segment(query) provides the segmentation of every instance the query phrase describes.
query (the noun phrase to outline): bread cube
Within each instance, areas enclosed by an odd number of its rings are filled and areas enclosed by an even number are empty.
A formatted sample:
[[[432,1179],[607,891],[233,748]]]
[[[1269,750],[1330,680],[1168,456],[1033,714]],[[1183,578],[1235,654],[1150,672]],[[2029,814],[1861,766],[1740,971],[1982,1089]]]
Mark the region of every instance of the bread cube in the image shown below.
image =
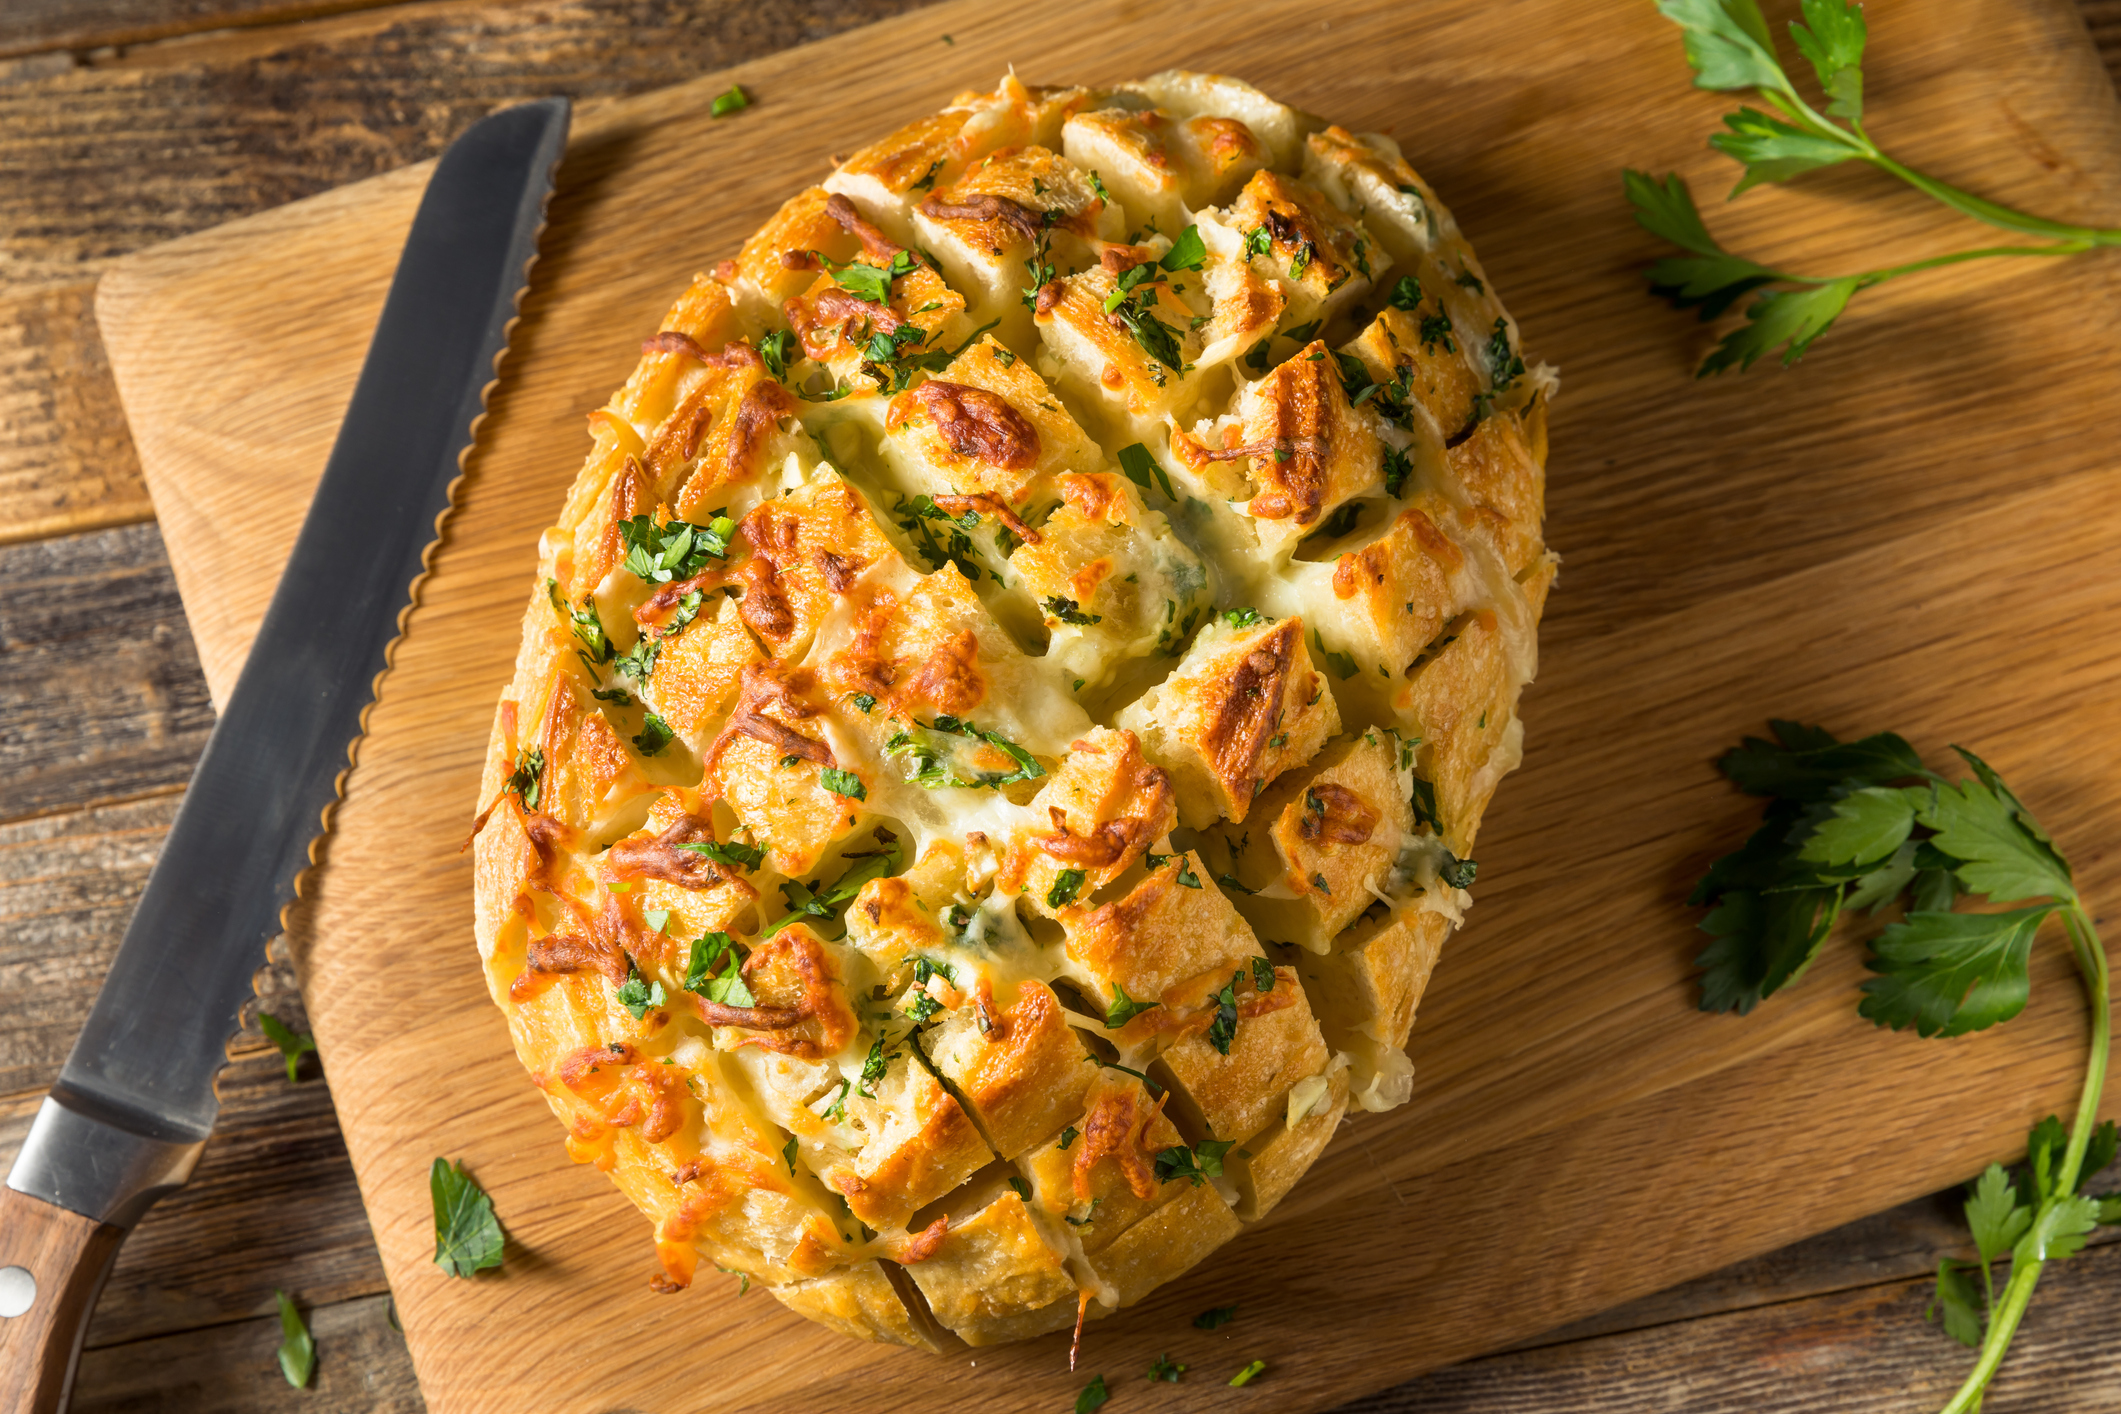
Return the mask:
[[[1327,747],[1305,768],[1289,772],[1262,794],[1246,827],[1226,830],[1233,843],[1233,875],[1246,891],[1235,903],[1262,938],[1323,953],[1334,937],[1375,902],[1416,823],[1398,770],[1398,742],[1388,734],[1373,731]]]
[[[907,491],[928,495],[953,516],[970,510],[990,520],[986,535],[1007,528],[1015,539],[1028,542],[1037,537],[1019,518],[1034,502],[1054,496],[1053,477],[1066,472],[1096,472],[1105,459],[1032,364],[989,336],[962,352],[941,374],[893,397],[882,443],[883,455]]]
[[[1003,852],[995,883],[1003,894],[1020,895],[1037,911],[1051,917],[1087,907],[1098,890],[1121,875],[1168,834],[1176,819],[1173,791],[1168,773],[1146,760],[1133,733],[1096,726],[1078,739],[1029,804],[1029,821],[1002,843]]]
[[[1207,607],[1213,593],[1204,561],[1174,534],[1164,514],[1146,508],[1139,494],[1123,476],[1108,472],[1060,477],[1057,485],[1064,504],[1010,557],[1010,566],[1042,609],[1049,640],[1047,659],[1092,689],[1110,680],[1126,663],[1155,651],[1171,652]]]
[[[1404,1052],[1418,1004],[1453,925],[1453,912],[1422,907],[1418,898],[1391,910],[1381,908],[1335,939],[1331,952],[1321,955],[1299,954],[1294,962],[1329,1046],[1351,1057],[1350,1085],[1354,1103],[1367,1110],[1385,1110],[1406,1102],[1411,1095],[1412,1067]]]
[[[1067,1270],[1064,1251],[1049,1238],[1024,1198],[997,1179],[976,1183],[945,1201],[947,1229],[936,1247],[905,1268],[939,1322],[973,1347],[1024,1339],[1072,1325],[1078,1313],[1078,1286]]]
[[[1122,90],[1068,119],[1063,130],[1063,149],[1075,166],[1096,172],[1127,214],[1129,241],[1151,231],[1175,237],[1187,222],[1187,214],[1229,199],[1267,160],[1266,149],[1247,124],[1236,118],[1208,115],[1186,117],[1147,105],[1140,95]]]
[[[1001,1158],[1012,1159],[1053,1136],[1082,1112],[1082,1096],[1098,1075],[1099,1067],[1066,1017],[1058,997],[1043,983],[1030,978],[980,991],[989,984],[962,976],[970,993],[965,1001],[945,1012],[921,1039],[930,1061],[971,1109],[985,1135]]]
[[[1262,621],[1238,629],[1217,618],[1202,629],[1174,674],[1117,714],[1116,724],[1137,734],[1147,755],[1172,773],[1181,824],[1200,830],[1220,818],[1244,821],[1256,796],[1285,768],[1308,760],[1339,727],[1338,713],[1324,677],[1313,669],[1300,617],[1277,622]]]
[[[1253,520],[1261,548],[1273,557],[1286,558],[1304,536],[1323,529],[1345,502],[1380,490],[1383,484],[1383,449],[1377,416],[1370,408],[1352,408],[1338,366],[1322,341],[1314,341],[1244,390],[1239,398],[1240,425],[1224,432],[1231,445],[1210,446],[1186,434],[1173,437],[1173,454],[1197,475],[1207,462],[1233,462],[1241,471],[1246,504],[1235,508]]]
[[[854,1339],[907,1346],[940,1354],[944,1348],[900,1295],[881,1262],[870,1260],[817,1278],[768,1288],[779,1301],[798,1314]]]
[[[920,248],[936,256],[953,285],[967,295],[973,324],[999,323],[1007,341],[1025,346],[1030,333],[1030,301],[1044,282],[1043,268],[1050,263],[1058,273],[1076,270],[1096,261],[1096,244],[1121,239],[1123,214],[1103,197],[1087,175],[1063,157],[1041,146],[1003,148],[976,161],[958,181],[932,191],[912,210],[912,221]]]
[[[1232,1208],[1248,1224],[1266,1216],[1319,1156],[1337,1129],[1348,1105],[1349,1085],[1346,1068],[1337,1061],[1324,1073],[1297,1083],[1275,1122],[1226,1156],[1225,1168],[1240,1194]]]
[[[1102,265],[1059,280],[1042,291],[1035,320],[1049,356],[1057,360],[1061,383],[1106,410],[1104,414],[1136,440],[1149,441],[1166,416],[1186,411],[1202,393],[1202,381],[1193,368],[1203,343],[1194,323],[1197,311],[1166,281],[1145,281],[1134,288],[1129,303],[1108,314],[1104,302],[1115,293],[1116,275]],[[1139,306],[1131,327],[1119,311]]]
[[[786,496],[764,502],[743,519],[731,545],[729,577],[740,586],[739,615],[777,660],[790,663],[804,655],[820,622],[873,568],[896,569],[901,563],[860,494],[842,480],[828,475]]]
[[[1294,971],[1286,966],[1273,971],[1274,987],[1262,993],[1249,963],[1232,980],[1238,1018],[1232,1031],[1216,1040],[1220,1006],[1193,1017],[1173,1035],[1157,1057],[1152,1073],[1171,1082],[1171,1112],[1183,1116],[1194,1131],[1219,1140],[1247,1142],[1279,1117],[1292,1086],[1324,1071],[1330,1056]]]
[[[1261,274],[1280,281],[1286,302],[1286,319],[1305,322],[1327,320],[1368,293],[1393,265],[1392,257],[1354,216],[1342,210],[1312,185],[1267,169],[1254,174],[1229,206],[1201,215],[1202,226],[1220,225],[1240,237],[1243,250]]]
[[[1152,1042],[1170,1019],[1200,1010],[1236,971],[1262,952],[1247,924],[1216,885],[1196,853],[1167,858],[1146,874],[1125,897],[1093,909],[1068,911],[1061,919],[1067,936],[1061,974],[1073,980],[1097,1008],[1109,1008],[1123,990],[1132,1003],[1160,1003],[1162,1015],[1143,1013],[1124,1030],[1133,1041]]]

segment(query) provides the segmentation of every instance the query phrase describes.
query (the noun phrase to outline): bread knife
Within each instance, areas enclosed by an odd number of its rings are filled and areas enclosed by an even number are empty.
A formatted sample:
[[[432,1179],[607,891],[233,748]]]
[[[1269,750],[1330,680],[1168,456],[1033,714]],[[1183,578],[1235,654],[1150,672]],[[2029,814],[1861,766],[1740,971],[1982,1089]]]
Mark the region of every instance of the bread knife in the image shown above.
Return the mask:
[[[415,216],[347,412],[295,546],[236,685],[218,719],[90,1015],[0,1190],[0,1414],[49,1414],[66,1406],[89,1314],[125,1233],[158,1199],[187,1182],[218,1116],[215,1083],[269,942],[334,802],[403,613],[438,531],[516,316],[569,127],[570,102],[559,96],[508,108],[473,124],[440,157]]]

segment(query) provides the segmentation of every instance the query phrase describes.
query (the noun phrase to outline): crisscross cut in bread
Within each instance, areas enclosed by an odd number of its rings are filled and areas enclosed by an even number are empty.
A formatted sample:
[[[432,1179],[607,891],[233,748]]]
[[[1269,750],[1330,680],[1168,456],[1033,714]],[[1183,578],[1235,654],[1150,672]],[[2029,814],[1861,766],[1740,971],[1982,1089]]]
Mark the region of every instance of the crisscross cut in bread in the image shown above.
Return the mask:
[[[1519,695],[1536,668],[1536,626],[1557,562],[1541,536],[1548,369],[1524,362],[1515,328],[1447,210],[1390,139],[1325,125],[1229,77],[1170,72],[1110,90],[1025,88],[1013,76],[854,154],[678,299],[625,387],[589,419],[595,445],[542,549],[516,671],[495,716],[477,839],[477,935],[492,993],[576,1160],[602,1167],[652,1221],[663,1288],[688,1286],[702,1264],[760,1282],[793,1309],[852,1335],[925,1347],[1024,1339],[1139,1300],[1273,1209],[1352,1109],[1389,1109],[1411,1093],[1405,1042],[1441,942],[1462,916],[1479,818],[1520,751]]]

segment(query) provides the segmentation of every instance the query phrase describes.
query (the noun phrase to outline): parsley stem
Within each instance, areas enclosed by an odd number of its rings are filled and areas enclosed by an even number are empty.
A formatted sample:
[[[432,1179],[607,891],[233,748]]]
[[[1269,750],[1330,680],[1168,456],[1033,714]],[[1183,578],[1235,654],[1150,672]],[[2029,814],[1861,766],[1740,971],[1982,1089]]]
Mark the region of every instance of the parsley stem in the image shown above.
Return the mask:
[[[2060,909],[2085,989],[2091,1013],[2090,1054],[2084,1083],[2065,1154],[2052,1190],[2034,1215],[2029,1232],[2039,1233],[2050,1209],[2076,1194],[2080,1168],[2095,1125],[2109,1060],[2111,1023],[2108,960],[2091,919],[2078,902],[2070,901]],[[2013,1254],[2012,1270],[2000,1305],[1995,1306],[1975,1365],[1956,1394],[1939,1414],[1970,1414],[1979,1409],[1985,1387],[1998,1368],[2027,1306],[2047,1257],[2028,1248],[2028,1236]]]
[[[2000,228],[2029,235],[2083,243],[2084,247],[2121,245],[2121,229],[2099,228],[2059,222],[2032,215],[1972,194],[1895,161],[1876,146],[1865,142],[1862,158],[1966,216]]]
[[[2048,246],[2005,246],[1989,247],[1943,255],[1866,273],[1858,278],[1868,285],[1916,272],[1977,259],[2029,256],[2064,256],[2080,254],[2090,249],[2092,244],[2082,241]]]

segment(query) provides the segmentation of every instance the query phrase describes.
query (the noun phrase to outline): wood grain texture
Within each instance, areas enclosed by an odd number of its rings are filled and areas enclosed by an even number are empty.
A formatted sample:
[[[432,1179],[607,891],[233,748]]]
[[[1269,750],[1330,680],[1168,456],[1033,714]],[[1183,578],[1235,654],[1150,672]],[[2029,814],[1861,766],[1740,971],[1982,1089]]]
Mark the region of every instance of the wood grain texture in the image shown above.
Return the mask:
[[[379,1295],[311,1307],[296,1293],[316,1343],[319,1361],[311,1385],[298,1391],[287,1384],[275,1360],[282,1332],[276,1315],[84,1353],[70,1414],[334,1414],[420,1414],[424,1410],[401,1334],[391,1327],[389,1298]]]
[[[1363,42],[1263,17],[1258,32],[1162,12],[1137,32],[1120,12],[1000,24],[956,8],[745,70],[764,101],[744,122],[708,127],[699,104],[724,79],[633,103],[578,140],[564,169],[544,266],[461,504],[378,707],[302,931],[307,985],[359,1172],[433,1408],[673,1406],[678,1398],[618,1346],[524,1384],[521,1359],[478,1331],[579,1319],[584,1311],[662,1349],[771,1351],[722,1385],[730,1408],[829,1406],[855,1377],[877,1410],[964,1399],[1064,1406],[1075,1390],[1049,1342],[957,1362],[865,1352],[725,1288],[651,1298],[642,1224],[596,1174],[556,1168],[555,1130],[511,1058],[468,954],[468,882],[442,802],[470,799],[486,696],[504,680],[522,580],[581,443],[553,435],[600,399],[689,267],[722,252],[823,155],[1030,51],[1029,78],[1101,77],[1174,59],[1244,72],[1303,106],[1398,129],[1463,219],[1537,349],[1561,364],[1551,534],[1575,552],[1549,622],[1547,672],[1528,700],[1534,748],[1493,815],[1474,926],[1446,956],[1415,1038],[1416,1103],[1349,1128],[1273,1222],[1091,1341],[1090,1368],[1133,1369],[1185,1338],[1199,1306],[1235,1299],[1261,1314],[1245,1335],[1275,1358],[1275,1408],[1309,1408],[1540,1330],[1966,1176],[2068,1097],[2083,1027],[2060,960],[2040,964],[2034,1006],[2005,1033],[1934,1044],[1866,1032],[1849,1019],[1860,964],[1849,950],[1824,959],[1797,993],[1745,1021],[1693,1014],[1686,882],[1750,815],[1706,766],[1732,732],[1773,712],[1980,742],[2063,839],[2097,841],[2121,794],[2095,726],[2121,710],[2121,673],[2093,649],[2121,625],[2111,560],[2112,267],[1960,272],[1861,305],[1796,374],[1696,387],[1684,379],[1698,335],[1642,297],[1636,271],[1651,252],[1614,199],[1611,154],[1727,180],[1698,150],[1718,101],[1688,92],[1675,43],[1657,20],[1440,4],[1406,15],[1337,15]],[[1955,179],[2057,215],[2117,219],[2114,102],[2073,13],[2051,5],[1874,5],[1876,131]],[[362,223],[300,238],[306,210],[215,232],[127,266],[105,290],[131,340],[192,358],[185,389],[112,345],[150,475],[210,484],[149,446],[157,420],[207,438],[241,357],[342,400],[352,369],[263,350],[239,311],[217,326],[200,291],[283,259],[317,290],[379,289]],[[1760,252],[1823,265],[1883,245],[1895,259],[1933,252],[1959,239],[1883,184],[1854,179],[1752,196],[1713,219]],[[497,1198],[519,1252],[501,1281],[448,1283],[432,1270],[422,1174],[437,1151],[464,1157]],[[2121,869],[2097,844],[2076,847],[2088,893],[2111,893]],[[1163,1408],[1202,1408],[1230,1397],[1217,1383],[1155,1390]],[[641,256],[639,210],[655,209],[667,268]],[[671,202],[713,173],[716,203]],[[2022,1097],[1966,1117],[1964,1094]],[[298,439],[309,418],[290,401],[275,416]],[[367,951],[380,934],[396,948],[380,972]],[[775,83],[806,98],[774,117]],[[939,18],[959,43],[937,64]],[[252,544],[245,574],[277,558]]]
[[[85,51],[131,45],[222,28],[282,24],[350,10],[394,4],[399,0],[13,0],[0,14],[0,59],[60,50]]]
[[[0,1324],[0,1410],[8,1414],[60,1414],[71,1382],[83,1335],[104,1276],[123,1236],[122,1230],[6,1187],[0,1187],[0,1267],[16,1267],[28,1272],[34,1284],[27,1309]]]
[[[724,0],[451,0],[377,7],[357,0],[24,0],[0,6],[0,53],[62,23],[67,51],[0,63],[0,424],[0,543],[145,519],[151,514],[87,310],[90,285],[116,258],[151,244],[425,159],[497,104],[558,92],[586,100],[638,92],[913,8],[919,0],[786,0],[767,7]],[[139,45],[155,27],[186,33],[230,21],[244,27]],[[325,16],[294,24],[262,24],[304,14]]]
[[[180,787],[188,779],[213,723],[195,651],[160,538],[152,526],[137,526],[0,548],[0,781],[0,820]]]

